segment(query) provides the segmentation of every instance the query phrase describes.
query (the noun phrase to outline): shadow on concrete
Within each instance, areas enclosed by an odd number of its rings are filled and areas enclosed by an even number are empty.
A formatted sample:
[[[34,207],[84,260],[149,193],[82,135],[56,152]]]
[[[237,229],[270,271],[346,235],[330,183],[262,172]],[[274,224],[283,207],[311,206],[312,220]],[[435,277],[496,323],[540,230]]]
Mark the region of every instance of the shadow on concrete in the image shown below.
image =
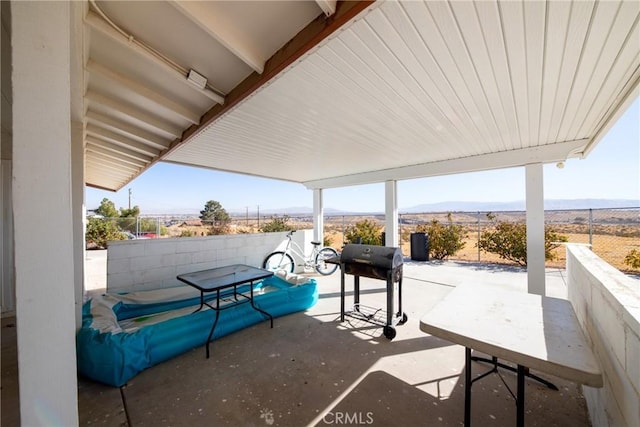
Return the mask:
[[[245,426],[297,426],[329,424],[328,412],[372,412],[376,426],[415,425],[461,425],[464,410],[464,348],[419,331],[419,318],[450,291],[452,287],[432,284],[449,281],[430,274],[403,283],[403,310],[409,317],[408,323],[396,327],[397,335],[393,341],[386,340],[379,326],[349,321],[339,322],[339,277],[318,277],[320,296],[318,303],[307,311],[276,318],[273,330],[264,322],[211,342],[211,359],[206,359],[204,345],[142,372],[119,389],[79,378],[78,394],[80,425],[137,426],[175,425],[182,426],[240,425]],[[580,390],[576,385],[556,378],[548,378],[561,389],[555,392],[527,380],[527,425],[588,426],[587,412]],[[515,374],[503,373],[504,383],[497,375],[491,375],[473,385],[472,415],[475,425],[512,426],[515,419],[515,405],[504,384],[515,384]],[[19,425],[15,328],[10,319],[2,319],[2,425]],[[363,303],[374,306],[385,306],[385,292],[380,281],[362,282]]]

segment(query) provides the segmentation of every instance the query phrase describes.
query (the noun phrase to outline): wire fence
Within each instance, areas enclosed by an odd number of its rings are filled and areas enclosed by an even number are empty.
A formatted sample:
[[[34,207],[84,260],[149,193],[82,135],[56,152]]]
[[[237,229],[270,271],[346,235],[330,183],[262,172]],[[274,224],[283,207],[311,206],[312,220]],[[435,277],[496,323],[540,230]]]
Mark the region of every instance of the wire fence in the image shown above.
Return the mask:
[[[571,243],[590,244],[596,254],[615,267],[624,271],[631,271],[630,266],[625,263],[625,257],[633,250],[640,251],[640,207],[623,208],[560,210],[545,210],[545,225],[551,227]],[[230,222],[224,224],[202,221],[196,217],[185,215],[166,215],[153,217],[121,218],[113,219],[130,238],[189,237],[216,234],[256,233],[275,218],[286,219],[286,224],[296,229],[313,228],[313,219],[311,215],[283,215],[232,216]],[[448,259],[466,261],[496,263],[508,263],[494,254],[483,251],[478,247],[478,241],[484,232],[495,226],[494,221],[505,221],[523,224],[526,220],[526,213],[522,211],[506,211],[502,212],[443,212],[407,213],[399,214],[400,246],[405,257],[411,254],[411,235],[421,225],[431,223],[434,219],[445,226],[451,217],[452,224],[462,226],[464,230],[464,247]],[[365,219],[375,223],[384,232],[384,214],[347,214],[341,215],[326,215],[324,219],[325,230],[324,237],[325,243],[339,250],[347,242],[345,236],[349,229]],[[561,246],[554,250],[555,259],[547,262],[548,267],[565,267],[565,249]]]
[[[624,271],[630,271],[630,266],[625,263],[625,257],[633,250],[640,251],[640,207],[629,208],[566,210],[545,210],[545,225],[552,228],[558,233],[566,238],[569,243],[589,244],[596,254],[615,267]],[[410,235],[415,232],[419,225],[428,224],[435,220],[444,225],[449,224],[449,217],[452,224],[462,226],[464,231],[464,247],[448,259],[468,261],[496,263],[508,263],[495,254],[486,252],[478,248],[478,242],[484,232],[493,229],[496,220],[517,223],[526,223],[526,213],[519,211],[506,212],[468,212],[399,214],[399,222],[400,246],[405,256],[409,256],[411,252],[410,243]],[[325,218],[325,235],[333,235],[333,243],[345,244],[344,235],[350,227],[354,227],[356,223],[365,219],[376,222],[379,226],[384,227],[384,216],[378,215],[363,216],[346,215]],[[548,267],[565,267],[566,257],[564,247],[560,246],[553,251],[554,259],[546,262]]]

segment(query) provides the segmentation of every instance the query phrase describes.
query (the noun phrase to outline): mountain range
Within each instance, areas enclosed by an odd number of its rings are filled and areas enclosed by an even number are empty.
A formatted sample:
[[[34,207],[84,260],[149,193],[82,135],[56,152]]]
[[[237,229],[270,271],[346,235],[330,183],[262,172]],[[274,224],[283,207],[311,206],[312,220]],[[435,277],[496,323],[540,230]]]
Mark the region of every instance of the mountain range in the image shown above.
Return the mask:
[[[485,202],[451,201],[428,204],[422,204],[398,209],[399,213],[451,212],[473,212],[478,211],[482,212],[515,211],[525,211],[525,200],[507,202]],[[544,202],[544,210],[566,210],[619,208],[640,207],[640,199],[549,199]],[[278,215],[301,215],[312,214],[313,210],[311,207],[290,207],[279,209],[260,209],[261,216]],[[383,212],[363,212],[349,211],[332,208],[324,208],[324,215],[370,214]],[[246,214],[243,212],[230,210],[229,213],[234,216],[240,216]]]

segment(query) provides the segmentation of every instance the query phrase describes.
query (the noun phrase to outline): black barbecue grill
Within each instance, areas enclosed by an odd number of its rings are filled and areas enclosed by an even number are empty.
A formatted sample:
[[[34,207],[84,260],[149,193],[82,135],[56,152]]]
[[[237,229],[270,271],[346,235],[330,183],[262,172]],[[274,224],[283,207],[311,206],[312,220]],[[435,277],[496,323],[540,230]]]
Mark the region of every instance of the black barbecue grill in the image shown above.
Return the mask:
[[[345,315],[383,326],[383,334],[391,341],[396,335],[395,325],[404,323],[408,320],[406,314],[402,312],[402,281],[403,257],[400,248],[357,244],[348,244],[343,249],[340,257],[341,275],[341,321],[344,322]],[[360,277],[386,280],[386,294],[387,300],[386,321],[376,316],[379,310],[370,311],[370,307],[360,305]],[[345,274],[354,275],[354,304],[353,311],[345,312]],[[397,281],[398,285],[398,311],[394,313],[394,285]]]

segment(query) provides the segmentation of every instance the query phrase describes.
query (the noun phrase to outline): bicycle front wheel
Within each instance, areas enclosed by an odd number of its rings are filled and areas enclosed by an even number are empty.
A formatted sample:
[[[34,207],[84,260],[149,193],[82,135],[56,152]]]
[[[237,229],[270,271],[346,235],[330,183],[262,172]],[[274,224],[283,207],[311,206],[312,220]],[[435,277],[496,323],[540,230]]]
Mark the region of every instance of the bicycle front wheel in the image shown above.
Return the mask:
[[[270,271],[274,271],[282,269],[288,272],[293,273],[295,265],[293,260],[290,255],[280,251],[271,253],[267,256],[263,263],[263,268]]]
[[[337,257],[338,255],[337,251],[330,247],[322,248],[316,256],[315,263],[315,267],[316,271],[322,275],[331,275],[337,269],[338,265],[334,264],[330,264],[325,262],[326,259]]]

